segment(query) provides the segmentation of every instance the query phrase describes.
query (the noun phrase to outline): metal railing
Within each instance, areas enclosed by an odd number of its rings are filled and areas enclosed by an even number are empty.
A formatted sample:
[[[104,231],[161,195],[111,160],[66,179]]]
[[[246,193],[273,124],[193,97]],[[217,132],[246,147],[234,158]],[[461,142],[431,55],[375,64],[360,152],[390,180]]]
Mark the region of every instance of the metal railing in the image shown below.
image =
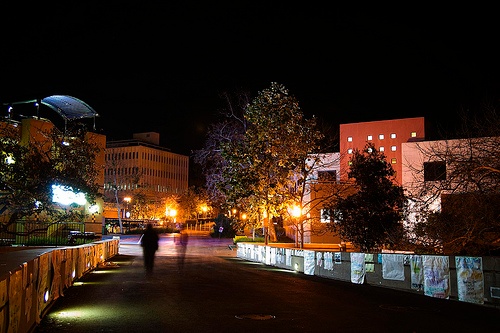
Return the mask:
[[[16,245],[17,246],[60,246],[75,245],[90,242],[96,237],[94,233],[85,232],[85,222],[51,222],[29,221],[18,221],[0,230],[0,246]]]

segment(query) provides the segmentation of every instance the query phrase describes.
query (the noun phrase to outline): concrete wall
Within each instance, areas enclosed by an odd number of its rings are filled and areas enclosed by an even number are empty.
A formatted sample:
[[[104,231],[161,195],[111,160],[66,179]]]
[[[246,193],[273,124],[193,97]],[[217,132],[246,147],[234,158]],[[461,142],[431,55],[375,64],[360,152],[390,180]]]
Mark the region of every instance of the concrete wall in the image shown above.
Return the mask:
[[[355,283],[364,283],[374,286],[384,287],[423,295],[423,296],[444,298],[454,301],[460,301],[469,302],[485,306],[500,308],[500,257],[466,257],[444,256],[413,256],[409,254],[365,254],[353,252],[334,252],[323,249],[295,249],[290,247],[238,242],[237,257],[243,259],[283,268],[321,277]],[[447,286],[445,294],[435,291],[426,282],[425,272],[439,273],[439,269],[428,266],[432,258],[447,263],[445,273],[441,273],[442,281]],[[456,268],[456,259],[475,258],[483,266],[473,271],[474,279],[470,279],[469,272]],[[397,279],[392,276],[390,267],[387,263],[388,259],[395,257],[400,259],[400,273]],[[411,265],[413,260],[427,259],[419,270],[424,280],[422,284],[415,283],[416,269]],[[361,255],[363,259],[361,275],[356,275],[353,264],[361,267],[358,262],[353,263],[351,259],[353,254]],[[464,293],[464,289],[459,287],[459,280],[461,286],[476,290],[475,295]],[[384,266],[382,259],[387,258]]]
[[[14,332],[19,333],[31,332],[41,320],[55,300],[59,298],[67,288],[71,287],[76,280],[95,268],[104,261],[118,254],[119,239],[114,239],[85,245],[65,248],[51,249],[35,258],[21,265],[15,270],[5,275],[0,277],[0,333]]]

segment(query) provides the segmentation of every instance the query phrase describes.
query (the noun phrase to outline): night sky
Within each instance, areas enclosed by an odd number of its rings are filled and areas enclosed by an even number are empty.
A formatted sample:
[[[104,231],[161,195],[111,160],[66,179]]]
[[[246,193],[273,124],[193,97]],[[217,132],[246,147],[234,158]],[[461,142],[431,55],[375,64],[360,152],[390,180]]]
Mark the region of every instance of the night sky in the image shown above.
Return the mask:
[[[224,105],[218,94],[226,91],[247,90],[254,96],[273,82],[283,83],[297,99],[306,116],[316,115],[319,119],[336,127],[343,123],[423,116],[442,127],[450,126],[449,117],[455,117],[463,110],[474,112],[486,103],[496,104],[500,95],[497,11],[493,8],[475,6],[453,7],[369,7],[344,8],[324,2],[319,5],[309,2],[294,4],[282,1],[235,1],[224,4],[157,1],[87,1],[79,4],[47,5],[32,4],[0,5],[1,63],[0,104],[60,94],[80,98],[98,112],[97,126],[110,140],[131,138],[133,132],[160,131],[162,144],[176,152],[188,155],[192,150],[201,148],[208,125],[217,120]],[[6,116],[6,107],[2,105],[1,115]]]

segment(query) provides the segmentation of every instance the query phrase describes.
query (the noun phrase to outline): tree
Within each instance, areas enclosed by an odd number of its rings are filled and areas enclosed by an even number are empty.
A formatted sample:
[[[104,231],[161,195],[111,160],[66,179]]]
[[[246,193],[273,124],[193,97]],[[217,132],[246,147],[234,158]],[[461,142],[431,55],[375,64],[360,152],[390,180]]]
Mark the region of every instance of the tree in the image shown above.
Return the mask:
[[[244,116],[245,108],[250,104],[250,94],[245,91],[237,91],[233,93],[226,92],[221,94],[221,98],[225,101],[226,106],[221,112],[222,120],[210,126],[208,132],[203,148],[195,151],[193,155],[193,161],[201,166],[203,175],[205,176],[205,186],[208,197],[212,205],[216,206],[221,210],[227,210],[235,203],[228,203],[225,193],[226,191],[221,187],[223,182],[223,171],[226,167],[226,161],[222,155],[222,146],[230,142],[239,142],[243,139],[247,126]]]
[[[5,231],[9,225],[22,218],[31,216],[35,214],[47,220],[64,219],[64,214],[74,214],[74,212],[63,212],[52,201],[53,192],[52,185],[59,185],[74,192],[80,192],[84,193],[88,202],[94,203],[99,194],[100,184],[96,182],[101,166],[95,163],[96,157],[100,150],[99,146],[92,138],[91,133],[80,130],[67,130],[63,133],[53,126],[48,126],[40,131],[36,140],[28,140],[21,138],[18,128],[12,126],[8,123],[0,123],[0,152],[2,156],[0,163],[0,215],[2,219],[2,227]]]
[[[273,218],[282,216],[293,201],[297,200],[297,179],[307,170],[306,161],[310,152],[316,152],[323,137],[322,133],[318,131],[315,118],[305,119],[297,101],[284,86],[273,82],[269,88],[259,92],[245,110],[244,117],[247,127],[240,140],[225,141],[221,146],[221,155],[226,163],[223,169],[221,180],[218,184],[219,188],[225,195],[228,200],[236,204],[243,202],[250,217],[254,217],[263,224],[266,243],[269,235],[274,242],[277,238],[271,222]]]
[[[355,150],[350,161],[349,179],[353,179],[357,192],[344,198],[340,198],[335,206],[331,207],[334,213],[335,221],[329,227],[343,238],[348,240],[363,251],[368,252],[385,248],[394,248],[402,244],[405,237],[405,229],[403,223],[406,217],[406,199],[402,187],[398,186],[393,182],[394,170],[386,160],[385,155],[377,150],[372,144],[367,144],[363,150]]]
[[[461,128],[456,135],[462,139],[455,139],[418,143],[415,149],[424,164],[407,166],[418,179],[407,186],[412,204],[413,219],[412,224],[412,242],[419,251],[467,255],[495,255],[500,249],[500,193],[500,120],[494,108],[486,108],[478,118],[472,119],[463,115]]]

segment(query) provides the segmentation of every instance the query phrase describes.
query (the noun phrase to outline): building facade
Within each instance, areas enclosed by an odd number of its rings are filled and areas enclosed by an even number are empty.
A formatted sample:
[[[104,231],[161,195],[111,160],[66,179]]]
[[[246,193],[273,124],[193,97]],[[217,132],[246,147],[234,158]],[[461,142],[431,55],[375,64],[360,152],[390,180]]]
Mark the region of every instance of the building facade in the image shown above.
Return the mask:
[[[107,141],[106,148],[106,155],[104,189],[106,200],[111,202],[115,201],[115,189],[118,196],[119,202],[123,202],[124,198],[134,198],[134,194],[140,193],[150,199],[157,199],[174,194],[183,194],[188,188],[189,157],[171,152],[170,150],[159,145],[159,134],[155,132],[133,134],[133,140]],[[115,208],[109,217],[117,218],[117,212]]]
[[[395,180],[400,186],[402,183],[402,174],[403,158],[401,145],[406,142],[416,142],[425,140],[425,121],[423,117],[418,117],[414,118],[409,118],[379,121],[342,124],[340,126],[340,177],[341,181],[348,181],[349,163],[353,153],[356,149],[363,150],[368,143],[373,144],[376,149],[384,153],[388,162],[390,162],[395,172]]]

